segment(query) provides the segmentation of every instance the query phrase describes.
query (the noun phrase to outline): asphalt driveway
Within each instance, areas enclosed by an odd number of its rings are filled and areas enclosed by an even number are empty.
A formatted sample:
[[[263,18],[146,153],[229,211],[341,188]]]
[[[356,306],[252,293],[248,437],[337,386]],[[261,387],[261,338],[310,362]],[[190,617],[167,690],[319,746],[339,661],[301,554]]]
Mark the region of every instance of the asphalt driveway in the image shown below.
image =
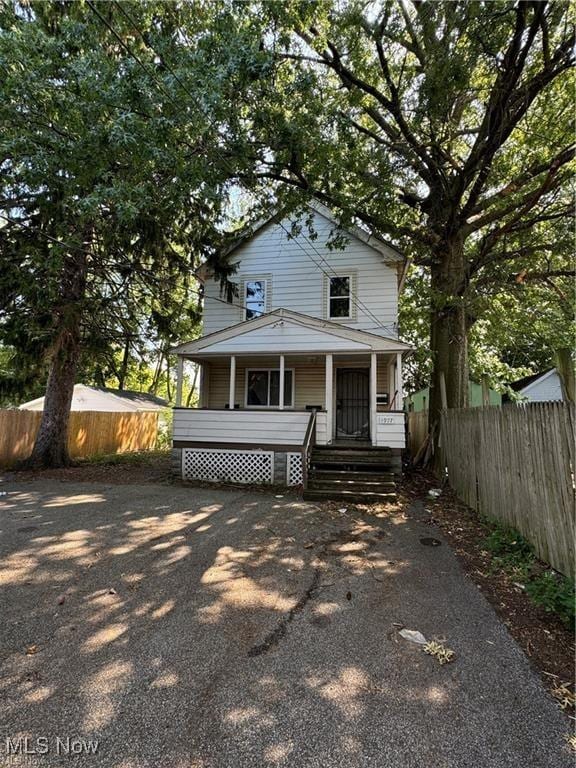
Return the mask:
[[[463,572],[438,531],[418,520],[418,510],[385,519],[327,510],[288,496],[239,491],[41,481],[1,486],[9,493],[0,498],[0,765],[231,768],[247,766],[330,766],[533,768],[573,766],[564,738],[570,727],[498,617]],[[397,634],[402,625],[442,641],[455,651],[455,661],[443,666]],[[27,737],[28,756],[7,756],[19,737]],[[81,740],[98,740],[96,755]]]

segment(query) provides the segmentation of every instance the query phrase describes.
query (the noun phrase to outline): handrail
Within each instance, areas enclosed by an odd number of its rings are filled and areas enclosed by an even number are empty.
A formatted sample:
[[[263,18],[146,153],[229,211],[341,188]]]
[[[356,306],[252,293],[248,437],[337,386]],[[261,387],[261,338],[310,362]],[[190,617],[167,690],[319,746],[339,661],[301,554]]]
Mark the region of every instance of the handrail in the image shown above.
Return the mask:
[[[311,413],[304,440],[302,450],[302,465],[303,485],[306,489],[308,481],[308,472],[310,453],[310,446],[312,442],[315,442],[316,424],[316,412],[314,409]]]

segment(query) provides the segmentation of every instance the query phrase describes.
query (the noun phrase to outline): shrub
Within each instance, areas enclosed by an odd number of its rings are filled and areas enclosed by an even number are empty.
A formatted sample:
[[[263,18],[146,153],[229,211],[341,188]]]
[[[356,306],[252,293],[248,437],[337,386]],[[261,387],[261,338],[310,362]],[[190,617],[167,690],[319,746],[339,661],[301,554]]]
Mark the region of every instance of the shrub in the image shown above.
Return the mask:
[[[491,522],[492,529],[484,541],[483,546],[492,556],[492,566],[494,570],[502,570],[510,574],[515,580],[523,582],[526,592],[534,603],[541,606],[547,611],[556,614],[567,626],[573,626],[575,618],[575,602],[576,598],[574,581],[550,569],[542,571],[531,545],[519,532],[512,528]]]
[[[484,548],[491,553],[493,566],[513,573],[517,579],[528,579],[535,559],[535,555],[531,546],[515,529],[503,526],[496,525],[483,543]]]
[[[526,585],[526,592],[535,603],[543,607],[546,611],[558,614],[564,623],[573,627],[575,619],[575,603],[576,599],[575,586],[573,581],[551,570],[547,570],[529,581]]]

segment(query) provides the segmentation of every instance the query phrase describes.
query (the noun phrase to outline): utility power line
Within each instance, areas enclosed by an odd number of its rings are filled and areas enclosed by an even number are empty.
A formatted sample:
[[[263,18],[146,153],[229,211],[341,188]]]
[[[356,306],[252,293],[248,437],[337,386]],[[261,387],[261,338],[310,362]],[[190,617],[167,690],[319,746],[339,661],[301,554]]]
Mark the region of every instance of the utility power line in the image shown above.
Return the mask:
[[[218,131],[209,114],[205,111],[195,95],[189,90],[163,57],[145,37],[132,17],[116,0],[115,4],[120,11],[133,27],[144,43],[159,59],[164,67],[171,73],[175,80],[194,103],[198,110],[208,121],[213,129]],[[91,0],[87,0],[88,6],[112,33],[126,51],[156,83],[163,94],[169,98],[172,102],[176,103],[172,95],[167,92],[163,84],[152,70],[145,66],[138,56],[134,54],[129,45],[125,43],[114,28],[97,10]],[[331,271],[332,275],[325,271],[320,264],[316,262],[300,242],[294,238],[297,245],[319,270],[327,277],[340,277],[315,246],[313,241],[303,232],[305,238],[312,249]],[[383,325],[370,309],[361,301],[353,289],[350,281],[350,296],[357,308],[361,308],[371,319],[375,323],[377,328],[389,328],[389,326]],[[216,149],[215,153],[232,174],[235,175],[235,169],[231,167],[226,158]],[[290,238],[290,233],[283,223],[279,221],[279,225]]]

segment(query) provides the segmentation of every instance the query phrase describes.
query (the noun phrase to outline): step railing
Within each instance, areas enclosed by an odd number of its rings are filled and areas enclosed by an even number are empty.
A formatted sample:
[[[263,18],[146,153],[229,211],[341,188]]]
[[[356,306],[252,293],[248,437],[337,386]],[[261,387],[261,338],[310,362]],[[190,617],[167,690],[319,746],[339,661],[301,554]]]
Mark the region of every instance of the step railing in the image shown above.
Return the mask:
[[[316,439],[316,411],[314,410],[310,413],[310,417],[302,449],[302,464],[303,486],[305,490],[308,484],[308,480],[311,456],[312,447],[315,443]]]

